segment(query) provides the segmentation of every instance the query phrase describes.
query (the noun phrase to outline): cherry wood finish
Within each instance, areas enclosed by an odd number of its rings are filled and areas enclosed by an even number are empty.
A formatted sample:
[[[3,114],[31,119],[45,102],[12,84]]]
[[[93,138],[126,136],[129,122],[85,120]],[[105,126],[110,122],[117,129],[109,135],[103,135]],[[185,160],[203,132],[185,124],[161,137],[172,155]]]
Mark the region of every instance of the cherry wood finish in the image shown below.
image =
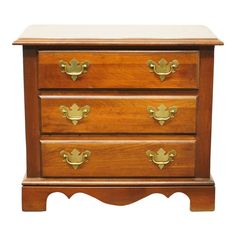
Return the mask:
[[[177,192],[181,192],[187,195],[190,200],[190,211],[213,211],[215,208],[215,188],[213,179],[205,178],[119,178],[72,178],[25,178],[23,182],[22,193],[22,209],[25,211],[45,211],[47,198],[51,193],[58,192],[64,193],[69,198],[76,193],[85,193],[96,198],[105,203],[119,205],[124,205],[132,203],[154,193],[160,193],[168,197]]]
[[[180,177],[170,178],[166,177],[158,178],[150,178],[152,177],[147,178],[143,177],[144,178],[136,178],[138,177],[133,178],[129,177],[130,178],[94,178],[96,177],[86,178],[81,177],[75,178],[52,178],[48,177],[44,178],[43,177],[35,178],[30,178],[26,177],[23,181],[23,186],[63,186],[61,185],[69,186],[81,186],[85,187],[94,186],[107,186],[105,187],[114,186],[127,186],[125,187],[134,186],[173,186],[214,186],[214,182],[212,178],[202,178]]]
[[[53,39],[33,38],[35,39],[29,38],[22,38],[17,40],[13,43],[14,45],[37,46],[44,46],[48,47],[61,46],[71,47],[70,46],[91,47],[108,47],[112,48],[117,47],[119,48],[124,47],[142,47],[146,48],[155,47],[172,47],[173,45],[182,47],[201,46],[205,47],[206,46],[223,45],[223,42],[221,40],[212,38],[212,39],[203,38],[201,39],[154,39],[156,40],[150,39],[88,39],[90,38],[84,39],[79,39],[81,40],[75,39]]]
[[[81,140],[59,140],[41,140],[42,160],[42,176],[47,177],[78,177],[82,176],[91,177],[142,177],[167,176],[171,177],[176,176],[194,176],[195,148],[196,144],[195,139],[172,140],[174,139],[166,140],[162,139],[156,140],[135,140],[135,136],[132,140],[103,140],[99,139]],[[77,169],[73,169],[69,164],[65,163],[59,153],[63,150],[70,152],[75,148],[80,151],[89,150],[91,154],[87,161]],[[157,165],[150,161],[146,154],[146,150],[158,151],[161,147],[167,152],[173,149],[177,152],[177,154],[173,161],[161,170]]]
[[[24,48],[23,52],[24,64],[24,79],[25,101],[25,117],[26,137],[26,141],[27,149],[26,147],[27,161],[27,176],[31,177],[35,177],[40,176],[40,145],[39,141],[40,135],[40,116],[39,118],[40,111],[38,95],[37,80],[37,51],[34,49]]]
[[[49,46],[54,45],[64,45],[68,46],[72,45],[81,46],[88,45],[102,46],[106,45],[113,46],[147,46],[151,45],[156,46],[165,46],[182,45],[180,46],[193,45],[203,46],[210,45],[221,45],[223,44],[207,27],[199,25],[169,25],[167,26],[159,25],[97,25],[34,25],[28,27],[18,40],[13,43],[19,45],[34,45],[32,46],[45,45]]]
[[[39,88],[113,88],[166,88],[198,88],[199,51],[142,51],[138,52],[134,51],[39,51]],[[157,62],[163,58],[169,62],[178,59],[179,65],[175,73],[170,75],[163,81],[160,80],[158,76],[153,73],[148,66],[147,61],[152,60]],[[69,63],[73,58],[80,62],[88,61],[89,65],[87,73],[82,75],[75,81],[72,80],[69,75],[62,73],[58,61],[63,60]]]
[[[75,31],[65,33],[63,27],[48,31],[48,27],[42,26],[42,31],[33,26],[13,44],[23,44],[26,123],[27,164],[27,171],[22,190],[22,210],[27,211],[46,210],[46,202],[48,195],[54,192],[62,192],[69,197],[75,193],[80,192],[93,196],[106,203],[120,205],[128,204],[154,193],[161,193],[168,196],[176,192],[184,192],[190,199],[190,209],[194,211],[207,210],[214,210],[215,192],[214,182],[210,176],[211,118],[214,54],[214,45],[224,44],[204,27],[193,27],[185,32],[181,32],[179,27],[175,27],[168,35],[168,27],[163,30],[158,27],[144,30],[144,37],[140,37],[142,27],[135,30],[125,37],[120,36],[125,34],[124,27],[113,39],[110,33],[106,36],[90,37],[85,37],[92,28],[88,27],[79,37],[80,27]],[[73,57],[80,61],[89,59],[91,64],[87,73],[74,82],[64,73],[59,71],[58,60],[71,60]],[[157,76],[149,70],[146,63],[147,59],[158,60],[162,58],[169,60],[178,59],[180,64],[176,71],[161,82]],[[92,150],[92,154],[88,161],[76,170],[63,161],[58,152],[63,149],[70,152],[72,148]],[[59,112],[59,105],[70,106],[74,103],[91,106],[91,113],[75,126]],[[177,155],[172,162],[161,170],[150,161],[145,154],[146,149],[157,151],[160,146],[167,150],[176,149]],[[162,126],[149,115],[146,109],[147,105],[156,107],[161,103],[167,106],[177,106],[178,110],[175,117]],[[58,37],[57,33],[64,34],[64,37]],[[45,37],[51,32],[52,38]],[[155,33],[150,37],[150,29]],[[135,34],[139,37],[127,37]]]
[[[59,192],[63,193],[69,198],[76,193],[84,193],[94,197],[105,203],[116,205],[126,205],[132,203],[150,195],[154,193],[160,193],[168,197],[177,192],[181,192],[185,194],[189,197],[190,201],[190,211],[213,211],[215,208],[215,204],[214,200],[215,196],[215,190],[214,185],[204,186],[203,185],[195,186],[178,185],[174,186],[124,186],[120,187],[102,186],[91,186],[87,187],[79,186],[71,186],[65,187],[65,185],[61,186],[32,186],[23,186],[22,191],[22,209],[25,211],[45,211],[47,198],[50,194],[55,192]]]
[[[200,81],[200,86],[198,100],[197,124],[197,141],[198,139],[197,155],[198,157],[196,161],[196,176],[201,177],[210,177],[210,162],[211,140],[211,128],[212,106],[213,84],[213,76],[214,54],[214,48],[213,47],[209,48],[205,48],[201,50],[201,54]]]
[[[196,96],[142,96],[141,94],[138,96],[121,96],[112,96],[100,95],[100,92],[99,95],[93,96],[40,96],[41,100],[41,129],[43,133],[194,133],[196,124]],[[157,107],[163,104],[167,107],[176,106],[178,110],[174,118],[168,121],[162,126],[155,120],[151,117],[147,110],[148,105],[149,106]],[[80,107],[87,105],[91,106],[91,110],[87,116],[87,117],[79,121],[77,125],[73,125],[71,121],[64,117],[59,108],[62,105],[70,107],[74,104],[76,104]]]

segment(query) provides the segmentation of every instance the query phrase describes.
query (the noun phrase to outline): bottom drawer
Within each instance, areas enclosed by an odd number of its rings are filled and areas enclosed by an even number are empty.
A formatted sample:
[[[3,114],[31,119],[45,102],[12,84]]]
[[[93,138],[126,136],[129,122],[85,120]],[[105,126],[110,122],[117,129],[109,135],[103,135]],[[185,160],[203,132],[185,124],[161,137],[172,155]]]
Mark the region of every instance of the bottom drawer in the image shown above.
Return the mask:
[[[58,138],[41,140],[42,170],[43,177],[194,177],[195,157],[196,141],[194,137],[188,136],[166,137],[162,136],[154,137],[110,137],[105,138],[101,137],[83,137],[60,139]]]

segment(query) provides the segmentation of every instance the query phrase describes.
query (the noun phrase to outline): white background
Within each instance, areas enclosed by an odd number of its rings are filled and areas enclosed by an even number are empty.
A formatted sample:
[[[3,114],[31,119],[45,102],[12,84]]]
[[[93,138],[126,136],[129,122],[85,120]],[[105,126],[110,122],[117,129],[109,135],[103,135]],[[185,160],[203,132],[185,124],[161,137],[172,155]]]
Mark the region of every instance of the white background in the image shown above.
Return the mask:
[[[0,154],[0,181],[1,185],[0,200],[0,235],[75,235],[156,235],[213,235],[217,233],[227,235],[236,235],[235,222],[236,206],[234,193],[235,185],[235,167],[236,161],[235,138],[235,119],[236,115],[235,100],[236,75],[235,68],[235,21],[236,23],[234,1],[203,1],[177,0],[160,1],[156,0],[142,1],[121,0],[117,1],[68,0],[46,1],[42,0],[38,1],[23,0],[19,1],[7,0],[9,1],[1,1],[0,10],[0,78],[1,90]],[[155,194],[133,204],[122,207],[107,205],[89,196],[82,194],[75,195],[69,200],[63,194],[55,193],[49,197],[47,205],[47,212],[31,213],[25,213],[21,211],[21,183],[25,170],[25,150],[23,88],[22,57],[22,50],[20,46],[10,45],[29,24],[201,24],[206,25],[221,39],[225,42],[225,46],[215,48],[215,72],[214,97],[212,148],[212,163],[211,170],[217,185],[216,198],[216,211],[195,213],[189,212],[189,200],[185,195],[178,193],[168,199],[161,195]]]

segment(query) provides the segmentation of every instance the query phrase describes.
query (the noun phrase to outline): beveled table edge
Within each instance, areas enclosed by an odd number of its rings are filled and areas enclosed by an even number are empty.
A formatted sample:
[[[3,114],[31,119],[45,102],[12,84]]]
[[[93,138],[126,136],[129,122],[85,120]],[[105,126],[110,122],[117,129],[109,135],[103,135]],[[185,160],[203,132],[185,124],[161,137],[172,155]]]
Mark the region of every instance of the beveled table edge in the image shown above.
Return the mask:
[[[66,46],[105,46],[172,46],[191,46],[189,45],[198,46],[206,46],[223,45],[224,43],[220,40],[216,38],[184,38],[174,39],[166,38],[168,39],[152,38],[135,38],[115,39],[111,39],[101,38],[98,39],[84,38],[31,38],[19,38],[13,42],[13,45],[37,46],[43,46],[41,45],[50,46],[59,46],[57,45]]]

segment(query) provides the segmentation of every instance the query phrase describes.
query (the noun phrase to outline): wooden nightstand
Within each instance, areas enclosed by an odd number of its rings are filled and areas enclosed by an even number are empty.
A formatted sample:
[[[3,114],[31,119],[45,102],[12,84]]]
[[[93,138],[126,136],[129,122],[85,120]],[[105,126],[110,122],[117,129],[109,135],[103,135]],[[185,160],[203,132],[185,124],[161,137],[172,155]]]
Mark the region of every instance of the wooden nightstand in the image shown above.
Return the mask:
[[[214,182],[210,176],[211,114],[214,50],[214,46],[223,44],[206,27],[200,26],[30,26],[14,44],[23,45],[27,158],[27,172],[22,189],[22,206],[24,211],[37,211],[46,210],[46,201],[49,194],[55,192],[62,192],[69,197],[78,192],[86,193],[107,203],[119,205],[129,204],[153,193],[162,193],[168,197],[175,192],[184,192],[190,199],[191,211],[214,210],[215,191]]]

